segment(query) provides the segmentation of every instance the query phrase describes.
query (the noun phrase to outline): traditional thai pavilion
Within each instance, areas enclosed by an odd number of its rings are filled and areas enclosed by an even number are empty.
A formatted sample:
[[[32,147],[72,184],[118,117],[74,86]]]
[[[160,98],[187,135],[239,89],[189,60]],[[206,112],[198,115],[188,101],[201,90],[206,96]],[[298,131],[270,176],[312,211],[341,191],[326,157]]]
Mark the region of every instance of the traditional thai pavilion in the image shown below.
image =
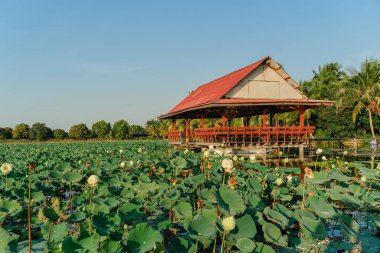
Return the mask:
[[[201,147],[211,145],[217,146],[223,144],[227,146],[264,145],[296,145],[308,143],[310,136],[315,132],[315,126],[304,126],[304,113],[306,109],[333,105],[333,101],[311,100],[300,91],[300,85],[290,77],[278,63],[268,56],[258,61],[198,87],[177,105],[165,115],[161,115],[158,119],[172,119],[172,126],[168,134],[168,139],[171,145],[194,146]],[[299,111],[299,124],[295,126],[288,126],[270,125],[269,116],[277,113]],[[221,118],[221,126],[205,128],[205,118]],[[262,115],[262,124],[258,126],[249,126],[249,118],[256,115]],[[228,124],[232,118],[245,118],[244,126],[233,127]],[[176,119],[186,119],[186,128],[183,132],[176,128]],[[193,119],[201,119],[201,128],[190,129],[189,121]]]

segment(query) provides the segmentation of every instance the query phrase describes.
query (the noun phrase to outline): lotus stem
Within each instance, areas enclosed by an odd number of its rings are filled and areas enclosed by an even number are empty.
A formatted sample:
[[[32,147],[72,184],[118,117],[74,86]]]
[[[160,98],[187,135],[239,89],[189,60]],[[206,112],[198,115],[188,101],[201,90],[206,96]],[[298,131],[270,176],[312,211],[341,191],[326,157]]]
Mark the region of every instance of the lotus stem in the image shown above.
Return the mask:
[[[9,189],[8,188],[7,185],[8,187],[7,180],[7,174],[4,176],[6,177],[5,184],[5,190]]]
[[[50,222],[49,227],[48,237],[46,245],[46,250],[45,248],[46,253],[49,253],[50,241],[51,236],[51,232],[53,225],[53,223],[51,223]]]
[[[32,175],[32,171],[30,171],[29,175],[28,192],[28,252],[30,253],[32,252],[31,243],[32,239],[31,234],[31,185]]]
[[[91,236],[92,234],[92,223],[91,214],[92,216],[91,211],[92,205],[93,191],[93,187],[90,187],[90,195],[89,210],[89,232]]]
[[[224,230],[222,240],[221,248],[220,253],[223,253],[224,249],[225,238],[226,234],[226,230]]]
[[[272,205],[273,210],[274,209],[276,201],[276,197],[278,189],[278,185],[276,185],[276,190],[274,196],[273,202]]]
[[[213,252],[214,253],[216,253],[216,245],[217,237],[214,238]]]
[[[226,172],[224,172],[223,175],[223,180],[222,185],[226,184],[225,183],[225,180]]]
[[[70,181],[70,186],[68,187],[70,187],[69,191],[70,205],[70,209],[73,210],[72,194],[72,184]]]
[[[371,181],[370,185],[366,194],[366,196],[368,196],[372,186],[373,181]]]
[[[195,249],[195,253],[197,253],[198,247],[198,238],[196,241]]]
[[[306,181],[304,177],[303,185],[302,198],[301,210],[304,210],[304,207],[305,195]]]

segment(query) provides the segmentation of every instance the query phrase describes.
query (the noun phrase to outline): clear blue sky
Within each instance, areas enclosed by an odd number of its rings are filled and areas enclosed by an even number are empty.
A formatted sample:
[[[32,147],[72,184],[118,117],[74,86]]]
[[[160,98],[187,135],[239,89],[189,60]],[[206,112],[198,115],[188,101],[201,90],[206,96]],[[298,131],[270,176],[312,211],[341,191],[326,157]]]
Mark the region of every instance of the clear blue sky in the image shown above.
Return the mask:
[[[296,81],[309,79],[317,66],[334,61],[341,63],[345,68],[358,66],[367,57],[380,58],[380,0],[357,0],[335,1],[328,0],[310,1],[301,0],[275,1],[221,1],[152,1],[101,1],[89,0],[43,1],[35,0],[31,1],[3,0],[0,4],[0,126],[12,126],[21,122],[45,122],[50,127],[67,129],[73,124],[84,122],[90,127],[93,122],[103,119],[112,123],[119,119],[126,119],[132,124],[143,124],[148,120],[168,111],[197,86],[268,55],[283,64]]]

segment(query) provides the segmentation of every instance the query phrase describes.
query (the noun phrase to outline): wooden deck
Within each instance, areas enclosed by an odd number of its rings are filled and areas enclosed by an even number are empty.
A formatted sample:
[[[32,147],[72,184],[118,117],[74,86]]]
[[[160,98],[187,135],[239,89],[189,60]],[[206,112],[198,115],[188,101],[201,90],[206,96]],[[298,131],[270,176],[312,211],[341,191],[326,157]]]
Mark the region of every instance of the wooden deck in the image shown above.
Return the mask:
[[[218,146],[223,144],[228,146],[235,145],[287,145],[308,144],[309,138],[314,132],[315,128],[314,126],[263,126],[265,127],[257,126],[251,126],[247,127],[223,127],[201,128],[190,130],[188,132],[175,130],[168,133],[168,140],[171,145],[178,145],[185,144],[201,146],[212,145]]]

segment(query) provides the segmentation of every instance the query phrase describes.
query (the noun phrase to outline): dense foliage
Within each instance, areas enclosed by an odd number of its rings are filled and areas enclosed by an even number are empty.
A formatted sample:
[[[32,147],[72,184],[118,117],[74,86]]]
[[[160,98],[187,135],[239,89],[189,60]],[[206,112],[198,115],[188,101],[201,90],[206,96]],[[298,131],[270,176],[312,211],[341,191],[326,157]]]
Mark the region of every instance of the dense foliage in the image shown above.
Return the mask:
[[[28,206],[30,206],[32,248],[36,251],[65,252],[163,252],[167,250],[173,252],[290,252],[294,250],[305,252],[334,252],[338,250],[363,249],[367,252],[379,252],[380,215],[379,166],[375,169],[369,169],[358,163],[346,163],[343,156],[328,161],[324,156],[317,169],[312,164],[305,172],[305,179],[301,180],[299,168],[269,168],[256,162],[256,156],[243,160],[236,157],[223,157],[213,150],[207,150],[197,154],[191,151],[176,152],[169,148],[166,142],[154,141],[145,142],[95,143],[0,145],[0,164],[7,163],[1,167],[0,200],[0,252],[14,252],[26,250],[28,246]],[[287,159],[282,156],[283,164]]]

